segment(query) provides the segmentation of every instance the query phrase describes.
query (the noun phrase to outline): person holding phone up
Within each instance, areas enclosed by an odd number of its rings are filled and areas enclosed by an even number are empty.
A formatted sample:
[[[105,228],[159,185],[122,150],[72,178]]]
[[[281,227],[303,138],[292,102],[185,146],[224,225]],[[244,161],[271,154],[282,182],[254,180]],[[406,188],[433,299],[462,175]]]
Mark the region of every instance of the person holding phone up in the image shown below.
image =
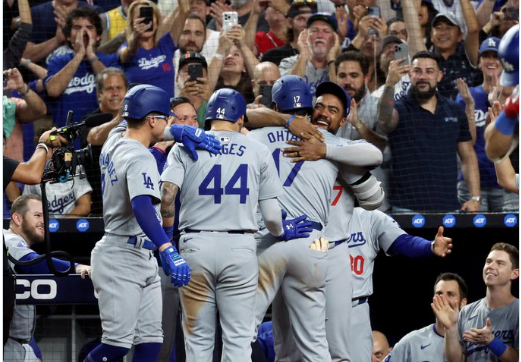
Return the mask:
[[[130,83],[137,83],[154,85],[164,90],[170,97],[174,96],[174,87],[175,69],[173,63],[174,53],[178,46],[181,33],[188,14],[189,0],[180,0],[178,8],[174,9],[165,19],[163,24],[159,10],[153,2],[145,0],[140,0],[133,3],[129,9],[126,30],[127,42],[122,45],[118,51],[119,59],[128,78]]]

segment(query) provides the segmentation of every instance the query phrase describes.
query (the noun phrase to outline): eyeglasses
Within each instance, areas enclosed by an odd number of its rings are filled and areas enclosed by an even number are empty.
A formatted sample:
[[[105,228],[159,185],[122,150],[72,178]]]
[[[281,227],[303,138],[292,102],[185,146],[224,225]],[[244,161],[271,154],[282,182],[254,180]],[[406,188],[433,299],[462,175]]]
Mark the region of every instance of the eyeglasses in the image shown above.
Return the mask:
[[[155,118],[162,119],[168,122],[169,116],[161,115],[151,115],[153,116],[148,116],[145,118]]]

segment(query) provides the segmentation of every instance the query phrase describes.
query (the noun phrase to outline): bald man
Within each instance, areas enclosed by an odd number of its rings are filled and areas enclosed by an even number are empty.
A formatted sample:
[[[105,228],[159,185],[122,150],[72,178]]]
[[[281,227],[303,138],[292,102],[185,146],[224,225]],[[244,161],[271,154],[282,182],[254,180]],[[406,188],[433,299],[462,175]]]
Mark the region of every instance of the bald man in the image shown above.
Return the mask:
[[[263,104],[259,103],[262,97],[261,86],[273,86],[276,80],[281,77],[278,66],[271,62],[261,62],[255,67],[254,72],[254,77],[251,82],[255,99],[255,104]],[[264,104],[269,107],[271,104]],[[271,99],[271,95],[269,98]]]
[[[387,338],[383,333],[379,331],[373,330],[372,335],[373,333],[373,345],[372,358],[372,362],[380,362],[390,353],[392,349],[389,345]]]

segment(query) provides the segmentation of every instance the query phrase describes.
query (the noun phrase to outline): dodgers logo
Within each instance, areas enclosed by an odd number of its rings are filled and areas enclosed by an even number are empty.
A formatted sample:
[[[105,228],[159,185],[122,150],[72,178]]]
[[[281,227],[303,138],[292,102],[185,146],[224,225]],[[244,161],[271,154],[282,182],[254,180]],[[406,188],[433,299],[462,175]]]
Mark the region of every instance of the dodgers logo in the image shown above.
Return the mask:
[[[456,218],[451,214],[447,214],[443,219],[443,225],[448,228],[451,228],[455,226],[456,222]]]
[[[422,228],[425,224],[425,218],[423,215],[419,214],[416,215],[412,217],[412,225],[416,228]]]
[[[507,214],[504,218],[504,222],[505,226],[510,227],[514,227],[516,226],[518,221],[516,216],[513,214]]]
[[[55,219],[51,219],[50,221],[49,219],[49,231],[52,232],[57,232],[59,230],[60,226],[59,221]]]
[[[367,241],[364,236],[363,232],[355,232],[350,235],[346,240],[349,248],[352,248],[361,246],[367,243]]]
[[[486,216],[482,214],[479,214],[474,217],[473,222],[475,226],[476,227],[480,228],[485,226],[487,222]]]
[[[90,225],[89,221],[85,219],[79,219],[76,224],[76,227],[78,231],[83,232],[87,231],[89,229]]]

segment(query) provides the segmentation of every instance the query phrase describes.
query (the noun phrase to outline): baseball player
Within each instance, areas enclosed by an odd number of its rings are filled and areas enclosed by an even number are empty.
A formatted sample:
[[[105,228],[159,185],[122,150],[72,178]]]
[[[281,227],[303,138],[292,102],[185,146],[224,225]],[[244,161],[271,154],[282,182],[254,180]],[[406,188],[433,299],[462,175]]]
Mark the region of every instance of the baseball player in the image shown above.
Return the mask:
[[[496,243],[492,247],[486,259],[482,274],[485,283],[487,287],[485,297],[473,303],[466,305],[459,311],[458,307],[450,303],[444,295],[435,295],[431,306],[437,318],[445,329],[445,344],[444,350],[447,361],[452,362],[478,362],[489,361],[516,362],[519,358],[519,299],[515,298],[511,293],[512,282],[519,277],[519,252],[515,246],[505,243]]]
[[[39,195],[24,195],[17,198],[12,204],[10,228],[3,233],[7,250],[10,256],[18,261],[26,262],[41,257],[30,248],[36,244],[44,242],[43,214],[42,201]],[[29,344],[32,338],[36,322],[36,310],[34,305],[15,305],[13,319],[8,333],[9,338],[4,347],[4,361],[13,361],[36,362],[37,358],[33,349]],[[49,269],[45,260],[30,266],[19,265],[9,261],[9,265],[18,273],[27,274],[48,274],[52,273]],[[70,267],[70,263],[53,257],[53,263],[58,271],[65,271]],[[75,271],[84,278],[90,271],[90,266],[75,264]]]
[[[429,362],[445,362],[444,349],[444,337],[445,331],[443,326],[437,318],[435,323],[421,329],[411,332],[402,338],[394,347],[390,354],[385,358],[384,362],[391,362],[395,361],[402,362],[431,361]],[[448,302],[458,310],[467,304],[467,286],[464,280],[458,275],[454,273],[443,273],[438,276],[434,285],[434,295],[443,295]]]
[[[338,164],[324,159],[313,162],[291,162],[290,158],[281,157],[288,140],[301,140],[282,127],[266,127],[250,132],[250,136],[266,144],[274,157],[285,192],[280,201],[283,208],[291,215],[306,213],[316,229],[309,238],[285,245],[277,244],[269,237],[261,236],[259,243],[259,290],[256,303],[257,326],[261,322],[269,305],[273,301],[273,324],[275,340],[275,348],[278,360],[295,360],[287,340],[289,323],[298,349],[304,361],[349,361],[349,355],[345,339],[334,348],[334,355],[330,355],[326,338],[326,283],[329,279],[330,256],[320,251],[310,250],[310,241],[319,236],[328,219],[329,207],[333,186],[340,169]],[[331,160],[342,161],[350,157],[356,166],[374,166],[381,162],[382,155],[377,148],[364,142],[352,142],[334,137],[327,129],[336,132],[349,112],[350,98],[340,87],[328,82],[317,88],[317,101],[313,115],[315,121],[320,121],[327,130],[321,131],[326,139],[326,144],[320,145]],[[312,98],[305,82],[298,76],[283,76],[273,85],[273,97],[275,110],[292,114],[288,124],[293,120],[295,114],[302,114],[307,109],[311,114]],[[363,179],[365,168],[362,173],[352,174],[343,170],[341,174],[349,185]],[[343,282],[336,291],[339,298],[351,299],[351,288]],[[344,281],[350,278],[349,266],[335,270]],[[376,198],[381,197],[381,190],[376,188],[366,193]],[[346,317],[343,337],[347,337],[348,308],[344,308]],[[342,242],[329,244],[331,249],[342,248]],[[285,320],[286,308],[289,315],[290,323]],[[280,287],[281,292],[274,298]],[[315,266],[310,270],[309,265]]]
[[[101,181],[105,234],[92,251],[92,278],[95,292],[98,297],[103,330],[102,343],[87,356],[86,361],[96,362],[114,361],[126,355],[131,346],[135,345],[133,361],[156,361],[162,341],[161,318],[161,289],[157,263],[153,255],[154,248],[158,248],[164,271],[175,285],[184,286],[190,281],[190,268],[172,245],[161,225],[158,212],[160,199],[159,188],[160,179],[154,157],[148,150],[148,146],[165,138],[183,142],[194,156],[196,147],[207,149],[211,152],[217,152],[219,148],[218,141],[197,128],[175,125],[167,128],[167,120],[170,113],[168,95],[158,87],[147,85],[134,86],[126,95],[122,105],[122,117],[126,120],[111,131],[102,149],[100,157]]]
[[[216,315],[218,309],[222,328],[223,348],[222,360],[242,362],[251,360],[251,338],[253,331],[253,316],[258,280],[258,269],[254,233],[257,229],[256,212],[258,205],[270,233],[284,240],[308,236],[307,223],[298,223],[305,219],[305,215],[294,219],[282,221],[280,208],[277,199],[283,192],[273,160],[265,146],[239,133],[245,121],[246,103],[243,96],[235,90],[224,88],[215,92],[208,102],[205,118],[207,125],[211,125],[211,132],[221,140],[222,151],[216,156],[200,152],[198,162],[194,163],[184,146],[176,144],[168,157],[167,166],[162,175],[162,215],[165,220],[174,217],[174,201],[179,188],[181,205],[179,227],[183,231],[179,242],[181,256],[186,259],[193,269],[191,283],[180,291],[187,362],[211,362],[215,335]]]

